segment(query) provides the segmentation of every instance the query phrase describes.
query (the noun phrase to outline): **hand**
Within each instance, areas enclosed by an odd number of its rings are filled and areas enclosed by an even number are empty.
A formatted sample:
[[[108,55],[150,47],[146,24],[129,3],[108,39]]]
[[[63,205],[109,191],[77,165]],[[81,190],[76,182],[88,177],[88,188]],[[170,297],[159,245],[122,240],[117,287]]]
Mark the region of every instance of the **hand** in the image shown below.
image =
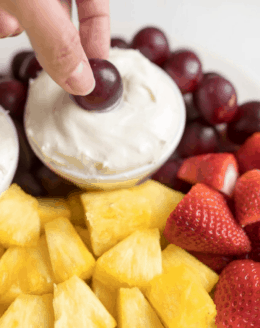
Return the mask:
[[[95,85],[94,77],[87,58],[98,58],[107,59],[109,51],[110,39],[109,0],[76,0],[78,11],[80,27],[79,33],[70,19],[71,0],[28,0],[0,0],[0,38],[18,35],[25,30],[35,51],[38,61],[44,69],[53,79],[58,84],[66,91],[75,95],[85,95],[91,92]]]

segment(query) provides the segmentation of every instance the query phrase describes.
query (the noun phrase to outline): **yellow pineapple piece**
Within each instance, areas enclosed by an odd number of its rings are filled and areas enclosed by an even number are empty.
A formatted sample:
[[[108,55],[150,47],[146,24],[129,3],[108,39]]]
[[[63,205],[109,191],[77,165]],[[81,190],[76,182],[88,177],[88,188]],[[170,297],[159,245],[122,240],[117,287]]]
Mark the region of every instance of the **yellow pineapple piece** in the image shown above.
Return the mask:
[[[49,222],[59,217],[63,217],[70,218],[71,214],[70,208],[64,198],[50,198],[52,197],[46,198],[41,197],[37,198],[39,204],[38,211],[41,223],[42,230],[44,230],[44,225]]]
[[[37,245],[33,247],[20,247],[18,246],[9,248],[2,257],[0,261],[0,304],[6,304],[10,303],[19,295],[23,293],[26,294],[45,294],[53,291],[53,274],[45,238],[43,235]]]
[[[117,194],[118,191],[112,190],[114,191],[103,191],[99,190],[101,191],[88,191],[83,193],[79,195],[80,197],[83,208],[85,221],[86,221],[86,215],[88,208],[88,204],[96,198],[99,197],[103,197],[104,195],[115,194],[113,193]]]
[[[2,257],[5,252],[5,248],[1,245],[0,246],[0,259]]]
[[[181,264],[187,265],[194,273],[199,275],[202,284],[208,293],[210,292],[217,282],[219,277],[214,271],[183,249],[173,244],[169,244],[162,252],[162,258],[163,272],[168,272],[172,268]]]
[[[99,196],[94,197],[87,205],[87,224],[90,235],[93,252],[97,256],[101,255],[119,242],[138,229],[148,228],[150,224],[150,202],[145,198],[135,194],[128,190],[118,190],[118,191],[99,193]],[[83,205],[84,203],[84,195],[82,195]]]
[[[10,306],[1,318],[0,321],[0,328],[54,328],[54,316],[52,303],[53,299],[53,294],[48,294],[40,296],[38,295],[26,295],[24,294],[17,297],[16,299]]]
[[[208,328],[217,328],[217,327],[215,323],[215,317],[209,325]]]
[[[93,278],[92,281],[92,286],[91,284],[92,289],[95,294],[105,307],[110,314],[116,319],[117,315],[116,305],[117,295],[117,290],[109,288],[108,286]]]
[[[54,301],[53,301],[55,320],[54,328],[112,328],[116,327],[116,322],[90,288],[85,282],[76,276],[72,276],[69,280],[54,286]]]
[[[161,247],[162,251],[163,250],[170,244],[166,239],[163,233],[162,232],[160,241]]]
[[[162,321],[166,328],[199,328],[209,328],[216,314],[215,304],[207,292],[202,285],[194,280],[194,276],[187,266],[182,264],[155,278],[150,282],[150,286],[146,289],[145,293],[148,300],[154,308]]]
[[[0,201],[0,243],[7,247],[15,245],[22,246],[32,245],[36,243],[39,238],[40,232],[40,221],[38,211],[37,212],[38,204],[37,199],[27,194],[16,184],[12,184],[5,192],[1,194]]]
[[[84,228],[80,226],[75,225],[74,227],[76,231],[81,238],[84,243],[91,252],[92,252],[92,248],[91,243],[89,232],[87,228]]]
[[[67,198],[67,202],[70,209],[71,215],[70,219],[71,221],[74,225],[78,225],[84,227],[86,227],[86,220],[84,208],[81,199],[81,193],[77,192],[73,192],[75,193],[70,193],[68,197]]]
[[[142,293],[137,287],[129,289],[130,288],[120,288],[119,291],[117,304],[118,310],[118,328],[139,328],[143,327],[148,328],[164,328],[153,308],[151,306]]]
[[[10,305],[11,304],[0,304],[0,317],[4,316],[3,315]]]
[[[83,242],[71,223],[67,218],[59,218],[50,222],[45,225],[46,236],[50,257],[56,283],[65,281],[74,275],[78,275],[81,279],[89,279],[92,275],[95,264],[95,259]]]
[[[153,277],[162,273],[162,267],[161,250],[159,240],[160,237],[158,229],[146,229],[142,230],[139,230],[135,232],[98,258],[93,277],[111,288],[128,287],[145,287],[147,284]]]
[[[170,214],[175,208],[180,201],[181,201],[184,196],[182,193],[171,189],[164,185],[156,181],[152,180],[148,180],[142,184],[138,186],[132,187],[131,189],[136,195],[140,195],[146,198],[150,201],[151,207],[151,221],[150,228],[158,228],[162,233],[165,227],[166,222]]]

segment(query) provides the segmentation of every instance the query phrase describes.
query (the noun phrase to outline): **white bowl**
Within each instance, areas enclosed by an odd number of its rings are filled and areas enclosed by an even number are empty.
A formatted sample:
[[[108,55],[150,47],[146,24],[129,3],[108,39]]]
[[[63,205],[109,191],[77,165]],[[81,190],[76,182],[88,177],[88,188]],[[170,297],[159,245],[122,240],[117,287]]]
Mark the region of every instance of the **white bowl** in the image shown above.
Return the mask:
[[[6,190],[7,190],[10,185],[12,181],[17,168],[19,156],[19,141],[16,128],[14,124],[7,111],[0,106],[0,141],[1,139],[0,148],[0,194]]]
[[[179,124],[174,132],[172,140],[169,140],[169,146],[164,151],[159,159],[155,163],[144,165],[136,169],[134,169],[117,174],[102,175],[94,176],[80,172],[74,171],[67,169],[63,166],[55,164],[55,162],[47,159],[33,138],[28,135],[28,139],[32,148],[39,159],[54,172],[84,189],[105,190],[124,188],[130,187],[142,182],[144,180],[149,177],[164,164],[174,151],[178,145],[180,141],[184,131],[186,116],[185,104],[181,93],[174,81],[162,69],[155,65],[153,66],[158,69],[163,76],[172,87],[175,97],[177,106],[173,109],[178,111],[177,115],[179,119]],[[26,119],[24,123],[26,128],[27,117],[31,113],[26,110],[24,119]]]

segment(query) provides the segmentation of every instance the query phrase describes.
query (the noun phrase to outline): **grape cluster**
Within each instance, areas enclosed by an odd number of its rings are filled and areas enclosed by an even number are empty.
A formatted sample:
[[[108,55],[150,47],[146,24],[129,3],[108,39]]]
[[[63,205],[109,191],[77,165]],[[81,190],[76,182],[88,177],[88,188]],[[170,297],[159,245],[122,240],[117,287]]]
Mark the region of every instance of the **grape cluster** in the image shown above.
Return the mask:
[[[197,54],[189,49],[175,49],[170,52],[169,43],[164,32],[155,27],[146,27],[139,31],[133,38],[131,42],[127,43],[126,40],[118,38],[111,40],[111,46],[117,46],[118,39],[122,41],[125,47],[137,49],[150,60],[165,70],[178,86],[183,95],[186,108],[186,115],[187,119],[184,134],[177,149],[168,162],[163,165],[153,176],[154,179],[184,193],[189,189],[187,185],[178,179],[176,175],[181,162],[188,157],[206,153],[223,152],[235,153],[244,141],[255,132],[260,132],[260,101],[251,101],[238,105],[237,100],[237,94],[232,82],[217,72],[204,72],[203,66]]]

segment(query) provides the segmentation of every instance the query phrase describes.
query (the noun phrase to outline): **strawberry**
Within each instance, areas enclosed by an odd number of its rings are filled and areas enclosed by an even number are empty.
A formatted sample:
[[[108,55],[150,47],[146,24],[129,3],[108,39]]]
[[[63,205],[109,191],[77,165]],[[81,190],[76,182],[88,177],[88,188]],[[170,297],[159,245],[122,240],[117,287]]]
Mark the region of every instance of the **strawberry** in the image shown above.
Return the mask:
[[[253,260],[257,262],[260,262],[260,242],[252,244],[252,248],[251,252],[238,256],[237,255],[237,259],[249,259]]]
[[[243,228],[246,233],[248,236],[252,244],[259,243],[260,243],[260,221],[250,224],[247,225]]]
[[[191,157],[185,160],[182,164],[177,174],[178,178],[182,179],[192,184],[199,182],[204,183],[230,196],[232,193],[237,179],[239,175],[238,166],[236,159],[234,155],[229,153],[213,153],[211,154],[205,154]]]
[[[214,301],[216,305],[217,312],[216,321],[216,326],[220,328],[233,328],[260,327],[260,317],[259,313],[260,305],[260,264],[251,260],[236,260],[227,265],[219,276],[219,278],[214,295]]]
[[[247,138],[245,142],[239,149],[236,154],[236,155],[238,162],[240,171],[242,174],[246,172],[247,171],[255,169],[260,169],[260,132],[255,132],[251,137]]]
[[[198,260],[206,265],[219,274],[220,274],[223,269],[227,266],[227,264],[234,260],[236,258],[233,256],[229,256],[213,254],[205,253],[190,251],[190,254],[197,258]]]
[[[230,210],[224,197],[221,193],[206,185],[199,183],[192,187],[189,193],[186,194],[167,219],[164,235],[169,242],[175,244],[180,247],[190,251],[228,255],[233,255],[246,253],[251,250],[250,242],[246,234],[235,220]]]
[[[260,221],[260,170],[250,170],[243,174],[237,181],[234,191],[234,198],[236,217],[241,226],[245,226],[251,223]]]

